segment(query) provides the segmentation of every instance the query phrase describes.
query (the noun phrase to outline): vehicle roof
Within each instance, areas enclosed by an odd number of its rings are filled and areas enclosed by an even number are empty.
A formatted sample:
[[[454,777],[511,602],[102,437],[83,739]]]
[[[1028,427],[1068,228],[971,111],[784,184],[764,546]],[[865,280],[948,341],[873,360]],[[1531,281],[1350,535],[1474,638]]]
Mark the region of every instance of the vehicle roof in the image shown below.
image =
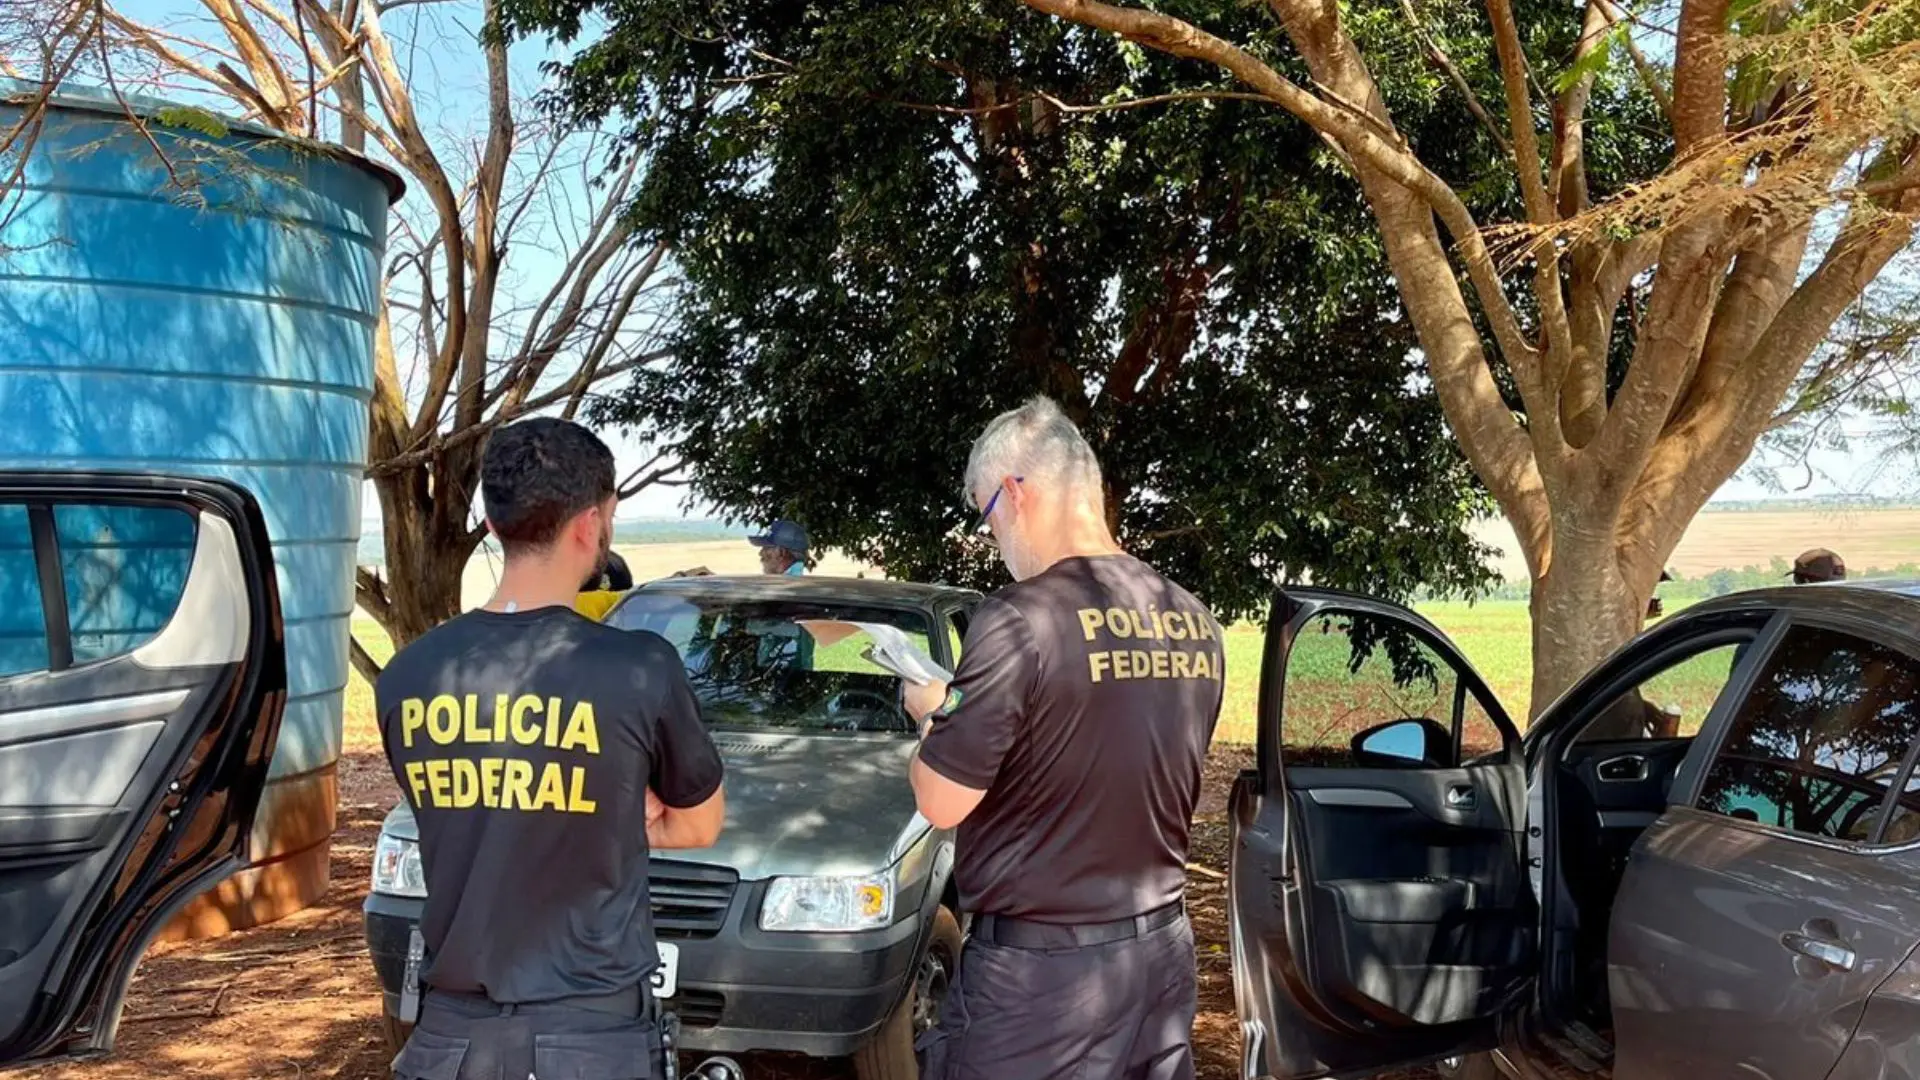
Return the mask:
[[[1890,579],[1786,585],[1738,592],[1702,601],[1688,608],[1689,615],[1757,608],[1781,609],[1791,612],[1830,612],[1900,623],[1909,627],[1920,627],[1920,580]]]
[[[898,606],[933,606],[943,601],[968,601],[982,596],[976,591],[950,586],[889,580],[820,576],[752,575],[721,575],[660,579],[638,586],[634,592],[736,598],[872,604]]]

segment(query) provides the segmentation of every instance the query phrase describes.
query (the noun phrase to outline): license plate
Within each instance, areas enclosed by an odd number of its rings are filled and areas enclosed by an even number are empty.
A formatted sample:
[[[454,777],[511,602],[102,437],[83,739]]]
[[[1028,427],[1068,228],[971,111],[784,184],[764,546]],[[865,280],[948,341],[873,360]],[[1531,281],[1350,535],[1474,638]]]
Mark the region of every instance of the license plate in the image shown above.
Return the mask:
[[[677,991],[678,946],[670,943],[657,943],[658,963],[651,975],[651,985],[656,999],[664,999],[672,997]]]

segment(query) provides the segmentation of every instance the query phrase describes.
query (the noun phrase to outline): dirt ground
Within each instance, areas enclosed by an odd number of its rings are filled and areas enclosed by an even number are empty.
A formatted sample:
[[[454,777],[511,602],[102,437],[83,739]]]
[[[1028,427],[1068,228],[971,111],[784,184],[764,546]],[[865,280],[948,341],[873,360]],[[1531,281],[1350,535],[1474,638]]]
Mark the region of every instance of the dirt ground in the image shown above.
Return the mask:
[[[362,752],[341,761],[340,830],[334,839],[333,886],[320,904],[271,926],[207,941],[160,946],[143,961],[128,1001],[116,1050],[110,1058],[28,1071],[29,1080],[142,1080],[149,1077],[322,1080],[385,1080],[389,1058],[380,1035],[378,987],[363,942],[360,910],[380,821],[397,796],[383,760]],[[1199,945],[1200,1007],[1194,1038],[1200,1080],[1233,1080],[1238,1074],[1239,1040],[1233,1001],[1225,916],[1227,849],[1223,796],[1234,775],[1248,761],[1245,750],[1223,749],[1211,761],[1194,840],[1189,900]],[[752,1080],[840,1080],[853,1076],[844,1064],[764,1056],[743,1061]]]

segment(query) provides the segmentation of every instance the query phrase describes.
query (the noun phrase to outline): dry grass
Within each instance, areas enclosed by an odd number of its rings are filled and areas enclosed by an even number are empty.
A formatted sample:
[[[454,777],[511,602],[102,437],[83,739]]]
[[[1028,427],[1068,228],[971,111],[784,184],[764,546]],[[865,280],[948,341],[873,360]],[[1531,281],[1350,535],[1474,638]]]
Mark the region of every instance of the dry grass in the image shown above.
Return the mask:
[[[1708,511],[1697,516],[1668,563],[1668,569],[1688,577],[1700,577],[1719,569],[1767,568],[1776,557],[1788,560],[1808,548],[1827,547],[1839,552],[1852,569],[1889,568],[1920,561],[1920,509],[1910,510],[1854,510]],[[1503,552],[1496,564],[1503,577],[1513,581],[1525,581],[1526,573],[1513,532],[1502,519],[1477,526],[1475,535]]]

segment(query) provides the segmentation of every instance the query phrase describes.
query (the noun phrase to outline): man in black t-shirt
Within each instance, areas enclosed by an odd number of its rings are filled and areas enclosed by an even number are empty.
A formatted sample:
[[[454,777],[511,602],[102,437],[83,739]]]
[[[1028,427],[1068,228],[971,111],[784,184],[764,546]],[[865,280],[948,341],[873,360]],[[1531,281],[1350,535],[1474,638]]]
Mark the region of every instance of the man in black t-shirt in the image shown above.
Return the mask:
[[[382,738],[397,780],[416,816],[428,895],[420,929],[427,953],[420,1021],[392,1067],[405,1080],[562,1075],[587,1080],[654,1076],[661,1042],[648,980],[658,962],[646,882],[649,850],[710,846],[723,820],[722,769],[674,647],[653,633],[616,631],[571,610],[580,583],[607,558],[615,503],[613,459],[605,445],[578,424],[542,417],[503,427],[486,444],[481,471],[487,520],[506,557],[500,586],[484,608],[452,619],[399,652],[379,677],[375,693]]]
[[[1187,1080],[1194,1075],[1190,1041],[1197,1000],[1193,938],[1182,908],[1191,822],[1224,686],[1222,629],[1198,599],[1120,549],[1107,527],[1099,466],[1083,437],[1052,402],[1041,399],[995,419],[972,449],[966,485],[1017,583],[984,602],[972,619],[953,684],[905,688],[906,705],[923,723],[923,742],[910,774],[921,814],[938,827],[958,828],[955,871],[962,907],[975,916],[963,962],[937,1029],[922,1042],[922,1080],[1036,1080],[1075,1077]]]

